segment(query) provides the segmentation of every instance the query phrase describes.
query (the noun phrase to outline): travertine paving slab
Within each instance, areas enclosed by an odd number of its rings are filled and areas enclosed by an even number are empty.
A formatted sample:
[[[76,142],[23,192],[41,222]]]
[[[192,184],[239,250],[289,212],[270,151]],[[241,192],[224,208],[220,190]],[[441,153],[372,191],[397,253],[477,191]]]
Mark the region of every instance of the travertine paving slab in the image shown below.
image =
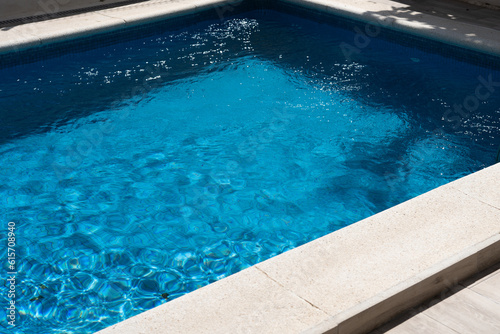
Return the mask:
[[[100,331],[99,334],[115,333],[126,334],[195,333],[199,334],[206,333],[274,333],[278,334],[289,333],[297,333],[306,329],[325,318],[327,314],[289,292],[255,268],[250,268],[239,273],[182,297],[131,318],[123,322]]]
[[[127,0],[67,0],[40,0],[36,1],[22,0],[4,0],[0,2],[0,21],[43,15],[55,15],[61,12],[86,8],[112,4],[126,3]]]
[[[132,6],[127,6],[114,8],[100,11],[101,14],[123,20],[128,24],[133,24],[135,25],[147,22],[152,22],[179,15],[195,10],[196,6],[193,0],[187,1],[150,1],[133,5],[133,10],[130,10]]]
[[[84,37],[94,34],[113,31],[127,26],[153,22],[173,17],[185,15],[212,8],[217,10],[226,5],[233,7],[240,3],[240,0],[153,0],[145,2],[102,10],[44,21],[28,23],[12,27],[0,28],[0,53],[7,53],[31,48],[35,46],[42,45]]]
[[[344,16],[372,24],[378,24],[385,27],[423,37],[434,39],[442,42],[478,50],[485,53],[500,54],[500,35],[497,30],[490,28],[494,25],[490,23],[483,26],[469,18],[464,20],[457,17],[442,17],[442,15],[432,15],[432,12],[426,13],[414,9],[408,4],[398,1],[381,0],[377,1],[357,0],[282,0],[284,1],[319,10]]]
[[[497,164],[460,179],[449,185],[451,186],[492,206],[500,209],[500,164]],[[496,88],[499,95],[500,93],[500,77],[494,80],[499,87]]]
[[[95,13],[86,13],[71,17],[71,21],[66,18],[62,18],[46,21],[36,22],[28,25],[20,26],[21,27],[30,28],[30,33],[41,39],[41,44],[47,44],[74,38],[81,36],[87,36],[90,32],[94,33],[113,30],[124,24],[123,20],[102,15]]]
[[[33,47],[37,46],[41,44],[40,38],[35,35],[33,30],[31,26],[16,26],[18,27],[0,28],[0,53],[7,52],[17,52],[21,48],[26,48]]]
[[[500,210],[478,201],[455,189],[449,188],[440,188],[312,242],[305,247],[290,251],[275,258],[255,265],[286,288],[330,314],[336,314],[372,297],[378,293],[412,277],[429,267],[454,255],[463,249],[480,242],[500,231]]]
[[[99,11],[100,14],[124,20],[129,25],[138,25],[144,23],[149,23],[162,20],[169,18],[192,13],[200,10],[211,9],[215,9],[222,14],[223,12],[222,8],[226,5],[232,8],[242,2],[242,0],[152,0],[146,2],[132,5],[113,8]]]

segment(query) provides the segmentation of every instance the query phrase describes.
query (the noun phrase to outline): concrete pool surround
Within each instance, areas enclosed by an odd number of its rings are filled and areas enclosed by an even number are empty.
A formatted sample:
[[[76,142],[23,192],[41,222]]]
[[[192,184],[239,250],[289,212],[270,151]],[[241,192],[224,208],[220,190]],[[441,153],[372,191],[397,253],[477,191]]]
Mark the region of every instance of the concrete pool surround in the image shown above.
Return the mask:
[[[366,333],[406,310],[500,261],[500,163],[450,183],[335,232],[253,266],[238,273],[100,331],[101,334],[154,333]],[[417,11],[410,5],[392,1],[302,0],[286,0],[292,4],[361,21],[353,41],[346,41],[340,46],[348,60],[352,53],[362,52],[384,27],[493,55],[500,55],[500,34],[495,25],[500,29],[500,20],[479,26],[465,20],[454,20]],[[44,21],[28,23],[0,29],[0,54],[6,54],[171,18],[214,8],[222,20],[240,1],[214,0],[153,0],[114,8],[110,8]],[[477,88],[457,103],[459,109],[449,109],[443,118],[459,123],[465,113],[477,111],[479,102],[500,91],[500,78],[478,77]]]

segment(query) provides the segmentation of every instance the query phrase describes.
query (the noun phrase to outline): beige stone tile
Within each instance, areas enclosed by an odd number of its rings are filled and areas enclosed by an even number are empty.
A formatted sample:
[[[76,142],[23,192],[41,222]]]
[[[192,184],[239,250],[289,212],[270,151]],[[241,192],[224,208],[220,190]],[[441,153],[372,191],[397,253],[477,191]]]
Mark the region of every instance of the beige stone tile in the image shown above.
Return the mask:
[[[490,29],[492,23],[487,23],[485,27],[481,26],[480,21],[458,15],[449,14],[444,17],[442,13],[432,13],[424,10],[425,5],[419,9],[402,2],[394,1],[339,0],[334,1],[316,0],[285,0],[287,1],[302,4],[307,7],[314,8],[368,22],[378,22],[387,27],[408,33],[452,44],[474,49],[483,52],[496,54],[500,53],[500,35],[497,30]]]
[[[257,265],[271,277],[291,291],[333,315],[350,308],[410,278],[440,262],[494,235],[500,218],[500,214],[497,210],[454,189],[444,189],[440,188],[374,216]]]
[[[149,1],[129,6],[119,7],[105,10],[98,12],[107,16],[124,20],[129,25],[135,25],[143,23],[153,22],[168,18],[174,17],[191,13],[196,11],[196,3],[194,0],[182,1],[172,0],[174,1]]]
[[[158,21],[172,17],[190,14],[202,10],[213,8],[217,11],[225,6],[232,8],[236,6],[242,2],[242,0],[154,0],[132,5],[113,8],[100,11],[98,13],[108,16],[121,19],[127,22],[128,25],[134,25]]]
[[[55,15],[59,13],[71,10],[86,8],[90,10],[91,7],[102,6],[104,4],[108,5],[126,2],[128,0],[107,0],[103,1],[99,0],[43,0],[33,1],[11,0],[4,0],[0,2],[0,21],[44,15]]]
[[[24,26],[18,26],[16,27],[0,28],[0,53],[14,52],[19,51],[26,48],[35,46],[40,45],[41,42],[39,38],[34,35],[32,30],[28,27]]]
[[[420,313],[390,330],[385,333],[388,334],[422,334],[426,333],[433,334],[457,334],[457,332],[444,325],[437,321],[425,315]]]
[[[469,289],[464,289],[424,311],[424,314],[452,329],[460,333],[488,334],[495,333],[500,333],[500,304],[496,303],[489,299]]]
[[[331,317],[326,320],[313,327],[306,330],[300,333],[301,334],[339,334],[338,323],[335,318],[336,317]]]
[[[496,164],[480,171],[460,179],[449,184],[451,186],[461,191],[490,205],[500,209],[500,164]],[[500,232],[500,220],[498,223],[498,232]]]
[[[133,334],[144,333],[150,334],[177,333],[188,334],[217,333],[251,334],[272,333],[280,334],[287,333],[298,333],[326,319],[327,315],[300,298],[287,291],[256,268],[252,267],[248,269],[177,299],[103,330],[99,334]]]
[[[490,299],[500,304],[500,270],[498,270],[490,275],[486,279],[469,288],[477,293]]]
[[[374,297],[358,304],[335,317],[339,334],[345,334],[364,333],[382,325],[398,314],[413,307],[415,311],[421,311],[427,306],[433,305],[451,294],[459,291],[464,288],[458,284],[461,280],[477,273],[477,266],[478,256],[497,244],[500,239],[498,235],[494,236],[463,250],[458,254],[449,258],[405,281],[387,290],[380,292]]]
[[[110,31],[124,26],[125,22],[120,19],[113,18],[95,13],[87,13],[69,17],[65,17],[51,20],[28,24],[32,33],[42,40],[42,44],[46,44],[71,39],[101,32]]]

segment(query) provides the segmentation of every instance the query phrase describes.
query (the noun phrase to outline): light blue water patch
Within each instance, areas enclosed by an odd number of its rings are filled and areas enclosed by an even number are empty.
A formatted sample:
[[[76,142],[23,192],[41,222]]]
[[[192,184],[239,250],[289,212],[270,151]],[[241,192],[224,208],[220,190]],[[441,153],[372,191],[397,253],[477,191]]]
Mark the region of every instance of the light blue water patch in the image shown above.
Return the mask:
[[[443,57],[377,40],[354,62],[339,58],[338,42],[354,38],[354,33],[300,19],[291,27],[289,15],[269,15],[264,11],[218,23],[207,22],[182,32],[169,32],[143,39],[3,71],[0,148],[0,220],[17,222],[19,333],[42,331],[46,333],[90,333],[160,304],[197,289],[271,257],[367,217],[438,186],[491,164],[499,131],[499,97],[491,97],[453,129],[443,117],[446,108],[475,90],[478,75],[500,74],[464,63],[447,65]],[[456,66],[460,66],[461,83],[453,81]],[[5,286],[0,295],[7,302]]]

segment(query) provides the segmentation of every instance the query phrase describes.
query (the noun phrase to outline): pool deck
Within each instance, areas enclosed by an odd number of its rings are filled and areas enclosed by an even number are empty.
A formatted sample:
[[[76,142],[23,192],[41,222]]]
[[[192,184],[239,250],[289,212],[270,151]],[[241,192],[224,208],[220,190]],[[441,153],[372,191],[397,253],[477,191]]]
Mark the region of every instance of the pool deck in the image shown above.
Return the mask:
[[[427,302],[411,310],[399,318],[370,333],[372,334],[419,334],[426,333],[449,334],[468,334],[472,333],[479,334],[500,333],[500,264],[493,267],[486,273],[470,279],[443,292],[438,296]]]
[[[301,333],[305,334],[326,333],[366,333],[390,321],[406,310],[415,307],[466,279],[492,267],[500,261],[500,163],[443,186],[347,227],[251,267],[231,276],[100,331],[100,334],[155,333]],[[361,30],[378,25],[500,56],[500,12],[451,1],[286,0],[304,6],[359,19]],[[235,7],[237,2],[225,0],[154,0],[146,2],[42,21],[0,28],[0,53],[9,53],[98,33],[106,32],[211,8]],[[484,78],[477,83],[492,94],[500,94],[500,78]]]

